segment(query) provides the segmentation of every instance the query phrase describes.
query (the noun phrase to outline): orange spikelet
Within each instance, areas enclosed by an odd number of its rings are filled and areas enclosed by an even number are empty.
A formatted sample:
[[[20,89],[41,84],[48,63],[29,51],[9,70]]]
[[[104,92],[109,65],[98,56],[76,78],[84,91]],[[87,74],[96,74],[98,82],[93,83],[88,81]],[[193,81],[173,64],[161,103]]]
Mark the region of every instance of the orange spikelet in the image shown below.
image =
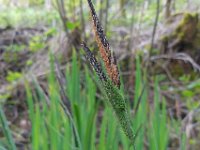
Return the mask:
[[[113,53],[111,55],[111,52],[109,44],[103,31],[103,29],[98,18],[96,14],[96,12],[92,3],[91,0],[88,0],[88,2],[90,9],[90,13],[92,18],[93,28],[95,34],[95,38],[99,48],[100,54],[102,58],[105,65],[106,70],[110,79],[112,80],[113,84],[119,87],[120,87],[119,73],[115,57]]]

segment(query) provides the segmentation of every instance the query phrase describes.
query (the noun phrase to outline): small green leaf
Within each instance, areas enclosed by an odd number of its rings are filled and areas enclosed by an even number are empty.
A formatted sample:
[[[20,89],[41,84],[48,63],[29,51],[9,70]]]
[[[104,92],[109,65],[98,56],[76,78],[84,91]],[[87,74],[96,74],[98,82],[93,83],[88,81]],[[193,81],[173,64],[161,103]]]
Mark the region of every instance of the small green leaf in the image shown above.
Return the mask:
[[[193,92],[190,90],[186,90],[182,92],[183,96],[190,98],[188,97],[193,97],[194,96],[194,92]]]
[[[18,72],[13,72],[9,71],[7,76],[6,79],[8,82],[12,82],[17,80],[22,77],[22,74]]]
[[[74,30],[78,25],[79,27],[79,22],[67,22],[66,25],[69,30]]]
[[[45,32],[46,37],[47,36],[51,36],[55,35],[57,31],[56,28],[51,28]]]
[[[27,60],[26,63],[27,66],[31,66],[33,63],[33,61],[31,60]]]

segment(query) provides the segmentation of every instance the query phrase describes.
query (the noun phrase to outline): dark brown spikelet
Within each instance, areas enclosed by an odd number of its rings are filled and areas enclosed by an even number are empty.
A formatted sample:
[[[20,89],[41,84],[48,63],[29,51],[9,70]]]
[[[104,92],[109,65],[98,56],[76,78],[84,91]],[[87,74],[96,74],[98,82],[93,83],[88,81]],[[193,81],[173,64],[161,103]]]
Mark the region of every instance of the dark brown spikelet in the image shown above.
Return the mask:
[[[84,51],[85,51],[87,60],[88,60],[97,74],[100,79],[100,80],[105,81],[107,81],[106,75],[104,73],[102,69],[100,64],[99,64],[97,60],[93,54],[84,42],[82,44]]]
[[[105,65],[108,75],[112,81],[114,85],[120,87],[119,73],[117,65],[116,59],[113,53],[111,53],[110,47],[105,35],[102,27],[100,22],[98,18],[95,10],[91,0],[88,0],[88,3],[90,8],[90,12],[92,19],[93,25],[93,29],[95,34],[95,38],[99,48],[100,53]]]

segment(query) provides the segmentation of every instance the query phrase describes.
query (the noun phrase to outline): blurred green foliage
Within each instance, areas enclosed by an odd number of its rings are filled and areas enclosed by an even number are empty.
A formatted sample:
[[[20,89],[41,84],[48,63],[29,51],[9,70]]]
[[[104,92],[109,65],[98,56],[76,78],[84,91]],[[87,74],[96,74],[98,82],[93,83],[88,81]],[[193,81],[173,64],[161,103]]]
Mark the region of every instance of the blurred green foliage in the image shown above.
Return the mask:
[[[20,72],[16,72],[8,71],[8,76],[7,74],[6,79],[8,82],[12,82],[17,80],[21,78],[22,76],[22,75]]]

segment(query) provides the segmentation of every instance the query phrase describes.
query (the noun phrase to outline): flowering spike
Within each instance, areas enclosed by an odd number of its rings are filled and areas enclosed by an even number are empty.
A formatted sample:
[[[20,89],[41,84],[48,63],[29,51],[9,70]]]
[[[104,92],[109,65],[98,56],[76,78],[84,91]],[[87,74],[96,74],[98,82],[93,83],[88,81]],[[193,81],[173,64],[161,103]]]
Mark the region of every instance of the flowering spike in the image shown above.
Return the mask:
[[[115,86],[120,87],[119,73],[116,61],[114,54],[112,54],[110,49],[109,42],[107,40],[100,22],[97,16],[96,12],[92,3],[91,0],[88,0],[88,2],[90,9],[90,13],[92,17],[93,27],[94,32],[95,34],[95,38],[99,48],[101,56],[104,62],[106,70],[108,74],[108,75],[112,81]],[[112,60],[115,60],[115,62],[114,64]]]
[[[93,54],[84,42],[82,44],[84,51],[85,51],[87,60],[88,60],[97,74],[100,79],[100,80],[105,81],[107,81],[106,75],[104,73],[102,69],[100,64],[99,64],[97,60]]]
[[[82,45],[86,53],[86,57],[98,75],[101,80],[108,99],[119,121],[124,132],[130,140],[132,145],[134,142],[134,136],[131,125],[131,121],[128,112],[125,99],[124,100],[123,94],[122,96],[119,89],[118,89],[120,86],[119,73],[117,65],[116,58],[113,51],[111,52],[108,41],[107,41],[100,23],[97,16],[91,0],[88,0],[89,5],[92,18],[94,33],[95,31],[95,36],[100,52],[102,58],[104,62],[107,74],[108,74],[109,78],[106,78],[106,76],[103,71],[101,67],[98,63],[96,59],[84,42]]]

